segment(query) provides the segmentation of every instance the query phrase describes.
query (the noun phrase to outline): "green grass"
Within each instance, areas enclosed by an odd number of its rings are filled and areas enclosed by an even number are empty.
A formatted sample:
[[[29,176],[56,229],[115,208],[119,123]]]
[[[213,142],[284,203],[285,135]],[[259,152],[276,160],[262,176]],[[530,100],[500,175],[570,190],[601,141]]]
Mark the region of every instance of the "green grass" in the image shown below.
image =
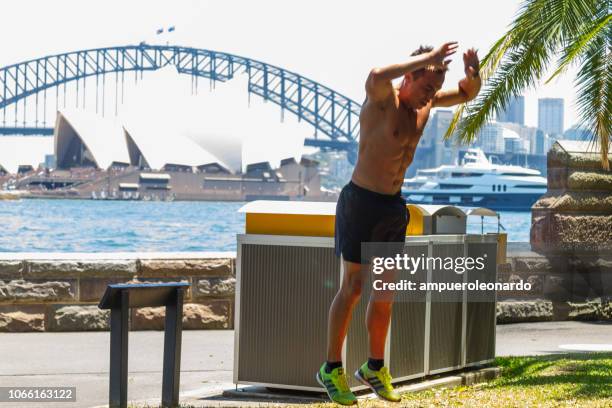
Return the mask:
[[[586,353],[584,354],[564,354],[528,357],[505,357],[496,359],[495,364],[503,369],[501,377],[490,382],[468,386],[440,388],[414,393],[404,393],[402,403],[386,403],[380,400],[374,399],[359,402],[358,408],[367,407],[483,407],[487,408],[504,407],[593,407],[612,408],[612,353]],[[303,407],[330,408],[340,406],[330,403],[290,405]]]
[[[612,407],[612,353],[594,353],[592,354],[571,354],[529,357],[497,358],[495,364],[502,368],[502,376],[494,381],[473,386],[438,389],[404,395],[403,406],[412,407],[446,406],[473,407],[477,406],[484,407]]]
[[[490,382],[468,386],[440,388],[414,393],[405,393],[400,404],[386,403],[379,400],[360,401],[359,406],[371,408],[383,406],[390,407],[480,407],[487,408],[504,407],[612,407],[612,353],[590,353],[588,354],[568,354],[530,357],[505,357],[496,359],[495,364],[503,369],[501,377]],[[314,404],[308,407],[327,408],[336,406],[331,404]]]

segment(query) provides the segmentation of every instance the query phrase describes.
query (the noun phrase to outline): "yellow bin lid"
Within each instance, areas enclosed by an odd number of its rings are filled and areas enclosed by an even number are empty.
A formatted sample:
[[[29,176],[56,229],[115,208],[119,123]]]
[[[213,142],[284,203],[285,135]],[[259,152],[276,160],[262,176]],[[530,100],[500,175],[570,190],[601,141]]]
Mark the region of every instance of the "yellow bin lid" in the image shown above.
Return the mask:
[[[256,200],[246,204],[238,210],[246,215],[245,233],[250,234],[259,234],[334,237],[336,202],[275,201],[271,200]],[[407,208],[410,212],[410,223],[407,229],[407,235],[420,235],[427,232],[423,225],[425,221],[427,212],[420,207],[407,204]]]
[[[277,201],[269,200],[257,200],[246,204],[238,210],[246,214],[246,225],[245,229],[247,234],[261,234],[307,236],[334,237],[336,202]]]

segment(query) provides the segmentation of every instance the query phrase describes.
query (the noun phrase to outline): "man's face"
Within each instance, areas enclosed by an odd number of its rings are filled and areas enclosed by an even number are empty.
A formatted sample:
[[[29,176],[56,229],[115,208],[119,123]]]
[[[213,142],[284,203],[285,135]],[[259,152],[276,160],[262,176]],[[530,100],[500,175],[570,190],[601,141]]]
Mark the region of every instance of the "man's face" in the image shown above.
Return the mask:
[[[426,72],[414,80],[412,73],[406,75],[399,91],[399,98],[404,103],[415,109],[421,108],[427,105],[433,98],[436,92],[441,89],[445,77],[445,73],[439,73],[431,71],[424,71]]]

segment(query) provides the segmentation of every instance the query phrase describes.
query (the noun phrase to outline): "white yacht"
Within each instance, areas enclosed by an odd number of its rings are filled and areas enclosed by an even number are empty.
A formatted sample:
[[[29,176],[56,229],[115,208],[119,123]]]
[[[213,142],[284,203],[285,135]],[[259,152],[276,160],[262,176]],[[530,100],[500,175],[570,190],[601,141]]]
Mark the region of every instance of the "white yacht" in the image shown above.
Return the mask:
[[[436,168],[417,170],[415,177],[403,180],[402,194],[409,203],[420,204],[449,204],[461,206],[470,206],[485,207],[498,210],[528,210],[540,196],[547,191],[547,181],[538,170],[518,166],[493,164],[485,155],[482,150],[473,148],[466,152],[460,164],[452,165],[442,165]]]

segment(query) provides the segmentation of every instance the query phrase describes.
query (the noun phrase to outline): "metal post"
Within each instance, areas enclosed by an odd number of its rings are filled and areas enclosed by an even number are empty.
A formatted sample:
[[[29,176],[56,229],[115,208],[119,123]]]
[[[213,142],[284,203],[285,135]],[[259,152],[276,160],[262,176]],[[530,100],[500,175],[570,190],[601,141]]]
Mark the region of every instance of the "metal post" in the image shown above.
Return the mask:
[[[114,408],[114,407],[127,408],[127,390],[128,356],[128,324],[129,302],[129,293],[126,289],[121,292],[121,303],[119,307],[111,308],[111,331],[110,354],[110,370],[109,393],[109,407]]]
[[[165,328],[163,366],[162,391],[162,407],[177,407],[179,399],[180,367],[181,344],[182,330],[182,318],[184,291],[182,288],[177,288],[173,301],[166,306]]]

